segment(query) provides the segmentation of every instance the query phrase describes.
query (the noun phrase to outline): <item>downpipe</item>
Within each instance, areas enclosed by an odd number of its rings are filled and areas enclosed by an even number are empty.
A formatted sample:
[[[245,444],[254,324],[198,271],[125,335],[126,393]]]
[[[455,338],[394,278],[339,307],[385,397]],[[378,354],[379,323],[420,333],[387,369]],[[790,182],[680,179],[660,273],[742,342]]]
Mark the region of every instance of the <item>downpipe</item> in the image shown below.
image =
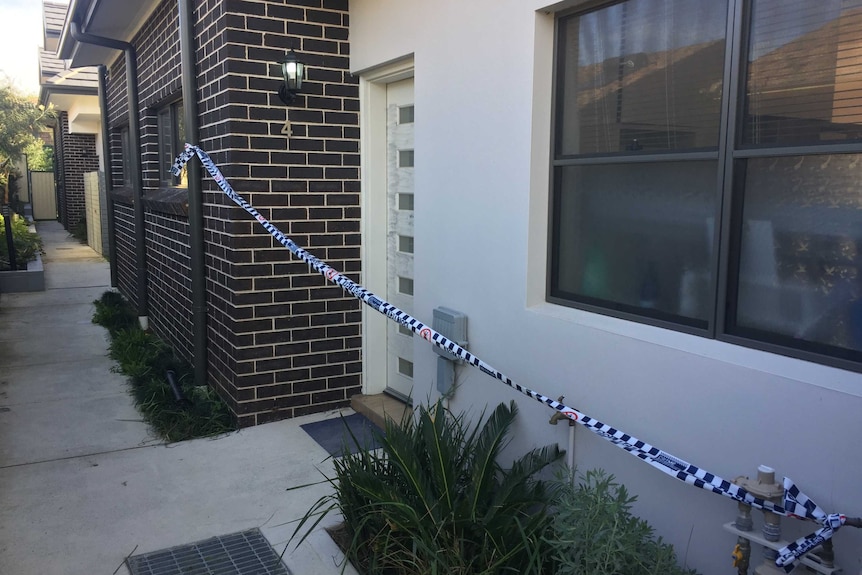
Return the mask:
[[[98,65],[98,94],[101,113],[102,159],[103,163],[106,206],[108,214],[107,220],[108,236],[108,257],[110,269],[110,286],[117,288],[117,264],[115,234],[114,205],[111,193],[113,189],[113,179],[112,174],[113,170],[111,158],[110,135],[108,120],[107,85],[107,69],[105,65]]]
[[[207,368],[208,364],[207,337],[206,278],[202,182],[200,165],[187,165],[188,185],[189,235],[192,312],[192,359],[195,385],[201,386],[207,384]],[[194,0],[178,0],[182,85],[185,133],[187,141],[195,146],[199,145],[199,124],[194,34]]]
[[[80,24],[73,20],[69,28],[72,38],[81,43],[90,44],[123,51],[125,56],[125,68],[127,88],[129,133],[131,147],[135,150],[141,151],[140,120],[140,108],[137,75],[137,62],[136,51],[133,45],[127,42],[86,33],[80,28]],[[132,153],[129,159],[131,164],[131,179],[134,196],[134,212],[137,276],[136,296],[139,322],[145,331],[148,327],[148,302],[145,221],[143,201],[143,183],[140,153]]]
[[[182,407],[187,407],[191,405],[191,403],[184,395],[181,388],[176,380],[176,373],[172,370],[167,370],[165,374],[166,379],[171,389],[175,402]]]

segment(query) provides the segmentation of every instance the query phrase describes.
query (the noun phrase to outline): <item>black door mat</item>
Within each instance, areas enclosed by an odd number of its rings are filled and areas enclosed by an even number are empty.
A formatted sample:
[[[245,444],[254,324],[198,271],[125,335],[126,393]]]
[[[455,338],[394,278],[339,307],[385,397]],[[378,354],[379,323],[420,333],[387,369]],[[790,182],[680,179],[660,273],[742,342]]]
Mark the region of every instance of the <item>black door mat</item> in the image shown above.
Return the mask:
[[[127,558],[126,563],[132,575],[290,575],[290,571],[282,563],[279,556],[257,528],[250,530],[212,538],[186,545],[134,556]]]
[[[375,428],[373,423],[361,414],[357,413],[344,417],[340,417],[302,425],[301,428],[306,432],[332,456],[337,457],[343,455],[346,446],[351,454],[361,450],[377,449],[381,447],[372,432]],[[351,434],[356,438],[356,443],[351,436]]]

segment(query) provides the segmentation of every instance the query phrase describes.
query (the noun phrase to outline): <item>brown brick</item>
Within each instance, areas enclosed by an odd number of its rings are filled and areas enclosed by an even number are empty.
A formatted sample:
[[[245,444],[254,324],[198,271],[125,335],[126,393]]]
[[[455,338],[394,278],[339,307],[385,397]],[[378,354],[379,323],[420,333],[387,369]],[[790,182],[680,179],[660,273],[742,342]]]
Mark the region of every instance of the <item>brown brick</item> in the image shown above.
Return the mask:
[[[279,4],[261,0],[199,0],[195,9],[201,146],[209,152],[236,190],[290,237],[347,272],[360,272],[358,79],[349,72],[347,0],[291,0]],[[235,207],[206,175],[204,181],[208,332],[208,371],[211,383],[231,406],[242,426],[329,409],[342,404],[361,388],[359,303],[296,260],[241,209]],[[151,326],[184,358],[192,360],[190,272],[188,219],[181,210],[172,214],[147,207],[146,222]],[[158,141],[154,111],[182,91],[177,10],[174,0],[163,0],[132,40],[138,50],[145,194],[158,187]],[[134,302],[136,286],[134,215],[130,194],[115,193],[118,288]],[[107,115],[111,128],[112,181],[118,188],[122,182],[119,130],[128,121],[123,59],[118,57],[109,74]],[[309,66],[307,89],[294,107],[286,108],[277,100],[277,64],[289,46],[307,52]],[[75,199],[62,206],[68,222],[79,208]],[[295,134],[289,139],[279,132],[288,118]]]

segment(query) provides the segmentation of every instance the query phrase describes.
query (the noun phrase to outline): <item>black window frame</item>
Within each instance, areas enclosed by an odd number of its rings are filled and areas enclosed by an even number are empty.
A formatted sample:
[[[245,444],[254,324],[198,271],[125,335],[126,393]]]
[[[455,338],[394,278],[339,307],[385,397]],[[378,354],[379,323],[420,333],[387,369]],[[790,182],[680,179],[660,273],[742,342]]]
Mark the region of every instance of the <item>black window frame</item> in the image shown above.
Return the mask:
[[[619,152],[600,155],[565,156],[557,152],[563,85],[559,54],[562,49],[560,29],[564,21],[630,1],[626,0],[609,0],[604,2],[592,1],[557,13],[555,25],[552,102],[549,206],[546,293],[546,302],[690,334],[856,372],[862,372],[862,352],[735,325],[739,286],[738,281],[740,263],[745,192],[742,176],[747,159],[836,154],[862,154],[862,141],[830,144],[796,145],[743,144],[741,139],[746,85],[748,44],[751,34],[752,0],[728,0],[727,28],[717,151],[663,152],[657,153]],[[712,312],[706,326],[693,324],[674,317],[588,298],[554,290],[560,272],[557,268],[560,246],[556,240],[561,224],[559,210],[561,187],[561,169],[567,166],[648,162],[668,162],[681,158],[695,160],[708,158],[717,160],[714,248],[709,264],[712,274],[711,294]]]
[[[119,138],[120,144],[121,165],[122,171],[122,183],[123,187],[131,187],[132,183],[131,164],[131,149],[130,130],[128,125],[123,125],[117,132]]]
[[[173,160],[180,152],[184,143],[181,136],[183,131],[183,102],[180,98],[156,108],[157,149],[159,186],[165,188],[187,187],[185,167],[181,176],[175,176],[170,172]],[[167,140],[165,137],[167,131]]]

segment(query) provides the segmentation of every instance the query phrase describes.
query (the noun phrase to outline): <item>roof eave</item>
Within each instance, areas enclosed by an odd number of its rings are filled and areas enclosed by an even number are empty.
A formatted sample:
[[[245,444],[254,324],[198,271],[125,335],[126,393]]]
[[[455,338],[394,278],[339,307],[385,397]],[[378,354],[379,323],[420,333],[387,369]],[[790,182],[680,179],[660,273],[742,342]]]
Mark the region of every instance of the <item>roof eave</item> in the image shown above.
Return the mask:
[[[82,87],[84,86],[59,87],[51,85],[43,85],[40,87],[39,98],[39,103],[46,106],[49,104],[52,97],[58,95],[73,95],[96,96],[98,95],[98,88]]]
[[[96,45],[79,43],[71,36],[70,25],[72,21],[77,22],[82,31],[95,35],[127,42],[131,41],[159,5],[159,0],[112,0],[106,3],[99,0],[71,0],[59,42],[58,57],[71,60],[71,67],[93,66],[102,64],[110,65],[119,55],[117,50]]]

